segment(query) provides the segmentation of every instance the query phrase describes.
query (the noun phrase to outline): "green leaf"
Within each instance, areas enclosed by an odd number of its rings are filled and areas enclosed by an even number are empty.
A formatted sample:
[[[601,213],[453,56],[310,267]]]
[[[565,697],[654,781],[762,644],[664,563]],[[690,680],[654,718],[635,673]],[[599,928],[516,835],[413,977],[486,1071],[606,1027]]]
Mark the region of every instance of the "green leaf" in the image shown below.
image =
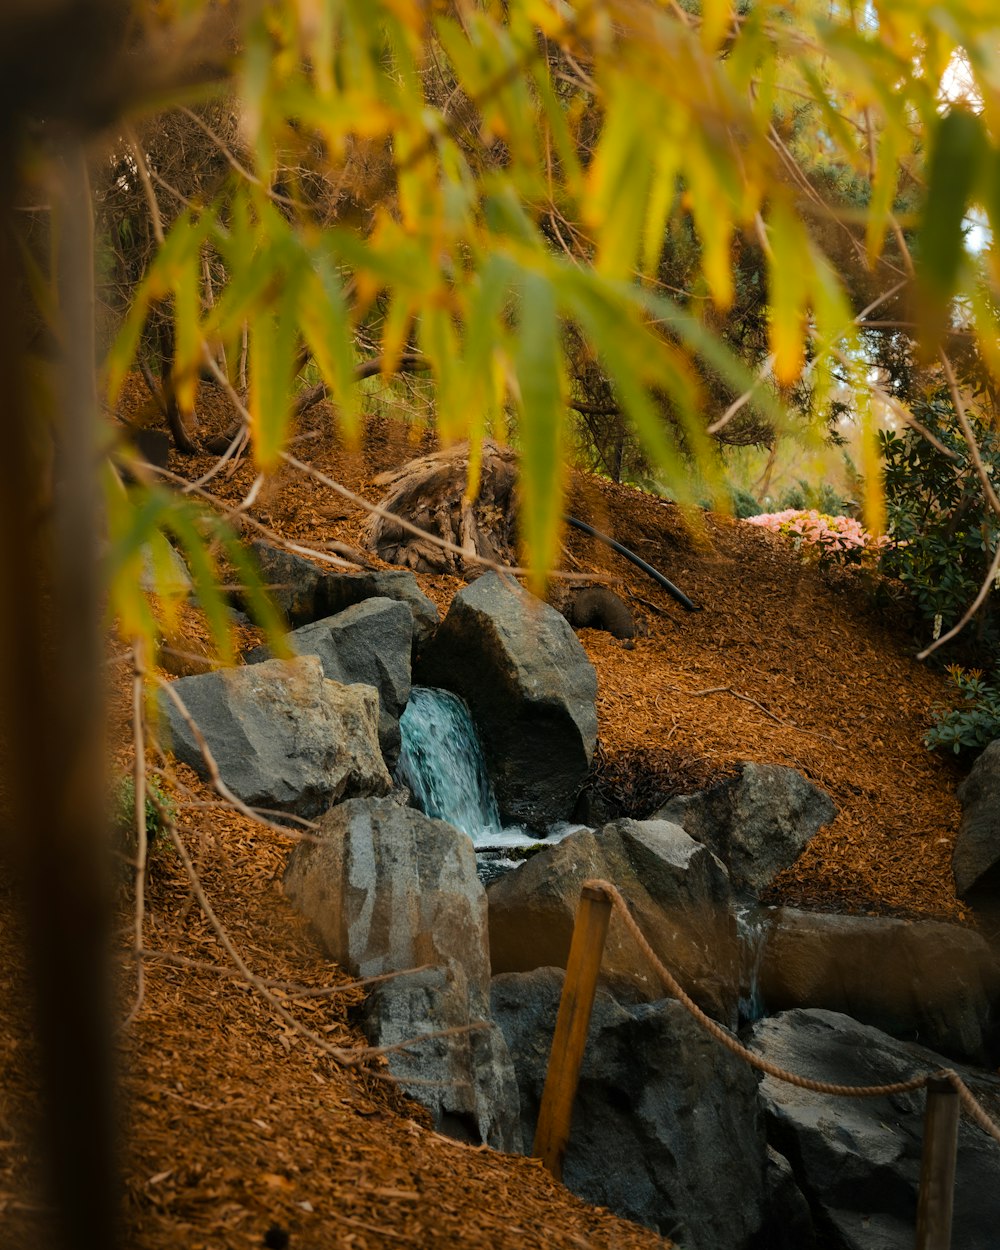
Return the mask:
[[[555,296],[551,283],[538,274],[524,273],[520,282],[519,318],[514,362],[519,392],[520,432],[523,452],[520,463],[523,496],[522,515],[525,546],[532,573],[532,587],[536,593],[543,593],[548,570],[554,566],[558,552],[563,489],[562,433],[564,414],[564,397],[559,326]]]
[[[230,665],[235,662],[235,656],[228,608],[221,590],[217,564],[209,549],[209,543],[195,524],[194,513],[188,507],[174,506],[163,518],[166,525],[179,541],[184,550],[198,602],[204,612],[215,647],[224,664]],[[218,532],[220,523],[213,517],[213,526]]]
[[[360,398],[354,375],[355,363],[354,339],[342,283],[332,262],[326,256],[313,256],[311,271],[301,284],[298,313],[304,337],[337,408],[339,420],[350,442],[357,446],[360,436]]]
[[[982,163],[988,159],[989,149],[979,118],[964,108],[955,107],[939,120],[933,142],[927,193],[918,241],[918,285],[920,318],[925,342],[929,349],[937,342],[947,325],[950,301],[956,290],[963,256],[963,220]]]

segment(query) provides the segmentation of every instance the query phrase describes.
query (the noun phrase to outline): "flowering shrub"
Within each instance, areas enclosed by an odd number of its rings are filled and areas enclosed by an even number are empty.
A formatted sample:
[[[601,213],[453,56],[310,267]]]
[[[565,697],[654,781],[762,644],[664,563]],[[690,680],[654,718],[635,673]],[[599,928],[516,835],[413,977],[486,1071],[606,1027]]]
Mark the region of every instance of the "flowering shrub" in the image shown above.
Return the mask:
[[[748,523],[758,525],[791,538],[796,548],[806,553],[815,553],[822,563],[862,563],[867,555],[875,555],[886,542],[885,538],[872,536],[856,519],[845,516],[832,516],[813,510],[788,509],[777,513],[762,514],[746,518]]]

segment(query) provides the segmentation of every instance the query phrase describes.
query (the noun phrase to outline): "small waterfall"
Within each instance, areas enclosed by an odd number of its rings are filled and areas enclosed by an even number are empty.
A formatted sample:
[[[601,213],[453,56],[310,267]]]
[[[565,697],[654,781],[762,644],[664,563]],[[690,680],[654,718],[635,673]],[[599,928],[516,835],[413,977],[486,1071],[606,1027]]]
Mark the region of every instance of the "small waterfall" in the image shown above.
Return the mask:
[[[738,1010],[741,1023],[753,1023],[765,1015],[765,1006],[760,985],[760,974],[764,953],[772,923],[771,910],[754,906],[738,906],[735,912],[737,936],[739,948],[739,995]]]
[[[409,788],[416,804],[425,814],[446,821],[467,834],[475,844],[479,879],[486,885],[519,865],[544,844],[556,842],[585,826],[562,821],[549,827],[544,838],[519,826],[503,826],[475,727],[468,708],[461,698],[443,689],[414,686],[400,721],[402,743],[396,778]]]
[[[400,780],[409,787],[416,803],[427,815],[444,820],[468,834],[477,847],[497,844],[501,830],[499,811],[487,773],[477,733],[466,704],[461,698],[444,690],[414,686],[400,721],[402,743],[397,772]]]

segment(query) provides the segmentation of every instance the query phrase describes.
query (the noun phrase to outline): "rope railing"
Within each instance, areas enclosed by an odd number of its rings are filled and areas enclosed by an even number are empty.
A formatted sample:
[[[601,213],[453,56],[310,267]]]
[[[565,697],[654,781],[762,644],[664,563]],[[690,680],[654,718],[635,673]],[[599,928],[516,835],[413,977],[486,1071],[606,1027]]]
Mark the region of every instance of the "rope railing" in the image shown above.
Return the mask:
[[[946,1067],[901,1081],[875,1085],[846,1085],[815,1080],[786,1070],[748,1048],[696,1004],[652,948],[617,887],[606,880],[594,879],[583,882],[532,1152],[560,1180],[570,1122],[606,936],[612,912],[616,913],[670,994],[674,996],[706,1032],[738,1058],[769,1077],[823,1095],[869,1098],[911,1092],[927,1087],[928,1101],[917,1225],[917,1250],[945,1250],[950,1244],[952,1200],[958,1117],[955,1099],[979,1127],[1000,1144],[1000,1129],[955,1070]]]

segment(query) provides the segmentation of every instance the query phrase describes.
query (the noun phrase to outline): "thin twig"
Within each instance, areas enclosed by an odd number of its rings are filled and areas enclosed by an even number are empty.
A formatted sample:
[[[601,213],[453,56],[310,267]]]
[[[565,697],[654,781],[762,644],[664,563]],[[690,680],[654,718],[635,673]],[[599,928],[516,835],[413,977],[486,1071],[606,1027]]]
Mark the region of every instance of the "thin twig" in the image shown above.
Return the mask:
[[[1000,573],[1000,539],[998,539],[997,547],[989,570],[974,600],[958,623],[945,634],[935,640],[931,644],[918,654],[916,658],[922,661],[953,638],[970,622],[991,592],[994,584]]]
[[[157,243],[162,247],[165,238],[160,210],[152,184],[149,169],[145,155],[134,131],[130,125],[125,125],[124,135],[132,151],[150,214],[153,233]]]
[[[146,774],[144,696],[145,665],[143,640],[138,638],[133,642],[133,676],[132,707],[134,754],[133,778],[134,800],[134,815],[137,839],[134,883],[134,940],[136,953],[142,949],[145,914],[145,884],[148,848],[146,813]],[[141,960],[136,961],[136,990],[133,1004],[121,1027],[126,1029],[135,1021],[143,1005],[145,985],[144,970]]]
[[[265,977],[259,979],[271,989],[283,993],[289,999],[323,998],[331,997],[361,988],[429,970],[433,965],[423,965],[356,980],[333,986],[314,987],[295,982],[284,981]],[[132,953],[139,961],[148,960],[167,964],[178,967],[225,977],[242,978],[241,972],[236,968],[223,966],[178,955],[172,952],[144,948]]]
[[[843,751],[847,749],[831,737],[818,731],[814,731],[798,725],[794,722],[784,720],[772,712],[756,699],[735,690],[728,686],[720,686],[694,691],[675,686],[669,685],[665,687],[689,697],[701,697],[719,694],[728,694],[737,699],[753,705],[780,726],[788,728],[828,741],[838,749]]]
[[[206,894],[199,877],[173,820],[167,818],[166,825],[172,841],[188,876],[194,894],[206,918],[226,952],[245,979],[289,1027],[309,1040],[326,1054],[344,1066],[356,1066],[364,1056],[365,1051],[355,1052],[332,1046],[322,1037],[296,1019],[264,981],[251,970],[239,954]]]
[[[174,684],[157,674],[154,680],[173,703],[192,735],[208,770],[210,783],[223,798],[235,809],[252,821],[290,838],[314,843],[320,840],[308,833],[300,834],[263,817],[234,794],[222,779],[217,762],[204,736],[181,697],[177,692]]]
[[[951,362],[942,348],[939,353],[952,401],[962,434],[975,468],[984,495],[991,509],[1000,517],[1000,501],[984,465],[978,444],[967,415],[964,403]]]
[[[771,354],[766,357],[757,373],[753,386],[736,399],[719,419],[708,426],[707,433],[713,435],[722,430],[754,396],[759,386],[767,377],[770,373],[776,358]]]

